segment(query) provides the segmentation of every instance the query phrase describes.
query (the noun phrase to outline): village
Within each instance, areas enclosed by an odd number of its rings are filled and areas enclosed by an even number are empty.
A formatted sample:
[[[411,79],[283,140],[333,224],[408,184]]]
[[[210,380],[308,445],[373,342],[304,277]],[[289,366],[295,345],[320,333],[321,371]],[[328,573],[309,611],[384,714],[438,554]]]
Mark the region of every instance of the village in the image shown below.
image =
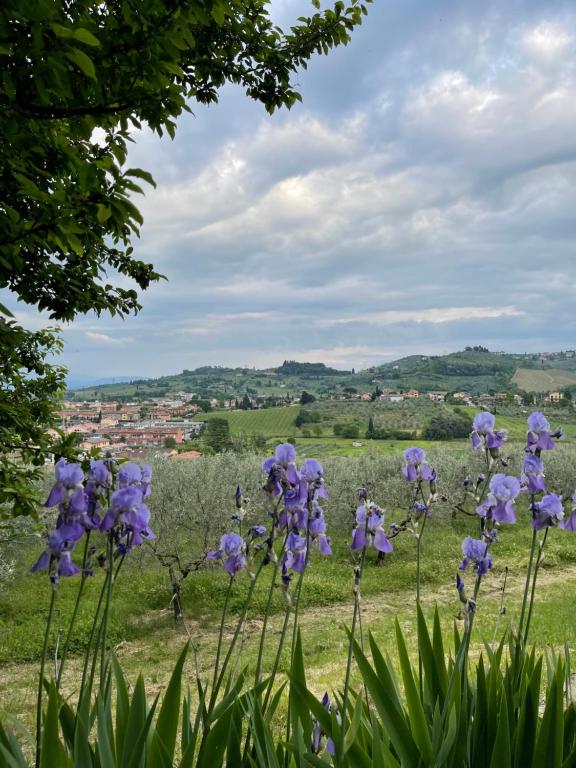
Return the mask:
[[[58,413],[58,429],[66,435],[77,434],[79,447],[88,452],[93,448],[108,451],[120,456],[140,457],[153,451],[158,455],[170,455],[176,458],[196,458],[202,454],[197,450],[185,450],[185,446],[201,434],[207,421],[199,415],[207,411],[235,411],[304,405],[309,402],[307,393],[303,392],[303,396],[268,398],[245,395],[241,398],[212,399],[199,403],[189,392],[177,391],[166,397],[157,397],[135,402],[65,399]],[[374,391],[342,393],[337,386],[334,392],[318,399],[348,401],[401,403],[405,401],[428,400],[433,402],[467,406],[489,410],[499,405],[510,403],[520,406],[525,404],[525,396],[508,392],[485,393],[477,396],[466,392],[432,391],[379,389],[379,379],[373,379]],[[565,392],[553,391],[540,396],[541,403],[553,405],[562,404],[566,397]]]

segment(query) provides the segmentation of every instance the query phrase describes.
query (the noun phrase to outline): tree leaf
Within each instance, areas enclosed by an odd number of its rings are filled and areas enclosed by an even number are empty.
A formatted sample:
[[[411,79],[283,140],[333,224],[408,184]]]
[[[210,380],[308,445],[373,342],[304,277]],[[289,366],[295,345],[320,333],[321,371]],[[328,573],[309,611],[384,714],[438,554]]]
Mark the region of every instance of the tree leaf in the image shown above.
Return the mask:
[[[94,64],[91,58],[83,51],[77,48],[73,48],[65,53],[66,57],[71,61],[88,77],[94,80],[96,79],[96,73]]]

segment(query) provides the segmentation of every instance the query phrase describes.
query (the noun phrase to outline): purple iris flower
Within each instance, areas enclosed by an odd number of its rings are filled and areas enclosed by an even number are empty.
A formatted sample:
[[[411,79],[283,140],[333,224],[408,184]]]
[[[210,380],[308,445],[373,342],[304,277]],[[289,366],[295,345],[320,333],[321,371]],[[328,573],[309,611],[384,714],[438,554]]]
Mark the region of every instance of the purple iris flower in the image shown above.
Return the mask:
[[[543,461],[537,456],[531,453],[525,455],[522,466],[521,483],[522,489],[529,493],[534,494],[546,491],[546,487]]]
[[[492,568],[492,557],[487,551],[487,544],[482,540],[477,540],[467,536],[462,543],[462,550],[464,558],[459,566],[460,570],[465,570],[470,563],[478,575],[483,575]],[[457,586],[459,593],[463,591],[463,583],[457,581]]]
[[[155,535],[149,526],[150,512],[147,505],[143,503],[143,496],[141,488],[131,485],[116,490],[112,496],[109,510],[102,521],[100,527],[101,531],[109,531],[116,527],[116,537],[119,542],[119,550],[121,554],[126,554],[132,547],[141,545],[145,539],[150,540],[155,539]]]
[[[490,481],[490,491],[483,503],[476,508],[476,512],[482,517],[486,517],[500,523],[516,523],[515,510],[515,500],[520,492],[521,488],[519,480],[515,477],[502,474],[495,474]]]
[[[432,514],[428,506],[421,502],[415,501],[411,507],[417,512],[417,517],[424,515],[428,517]]]
[[[137,464],[132,462],[128,462],[121,465],[118,474],[118,488],[135,487],[140,489],[144,498],[150,495],[151,489],[152,470],[150,466],[146,464],[141,467]]]
[[[106,462],[102,460],[91,460],[88,476],[88,482],[91,482],[104,489],[110,486],[111,474]]]
[[[308,525],[308,529],[311,539],[318,542],[319,550],[322,555],[332,555],[331,539],[326,535],[327,528],[327,524],[324,518],[323,511],[318,503],[314,501],[312,515]]]
[[[266,484],[264,490],[278,496],[282,493],[283,481],[293,486],[299,486],[300,482],[300,475],[296,468],[296,451],[293,445],[289,443],[285,443],[277,445],[273,456],[267,458],[262,465],[262,470],[269,476]]]
[[[59,505],[59,512],[56,524],[57,529],[63,525],[71,525],[80,526],[80,530],[84,533],[84,531],[95,530],[100,527],[100,519],[95,510],[95,503],[93,504],[83,488],[78,488],[68,500]]]
[[[566,522],[563,526],[565,530],[568,530],[572,532],[576,532],[576,493],[575,491],[571,498],[573,504],[570,516]]]
[[[527,442],[525,450],[531,452],[546,450],[553,450],[555,446],[549,422],[541,412],[533,412],[528,418],[528,424],[529,430],[527,434]]]
[[[300,470],[301,475],[307,482],[311,483],[322,479],[323,475],[323,467],[321,463],[314,459],[309,458],[302,463]]]
[[[82,484],[84,477],[84,473],[81,467],[78,463],[68,463],[65,458],[61,458],[55,465],[55,471],[56,481],[49,494],[44,506],[49,508],[63,503],[73,494],[78,492],[83,493]]]
[[[292,508],[306,505],[308,498],[308,490],[307,483],[301,480],[296,486],[290,486],[285,489],[283,501],[286,508]]]
[[[354,529],[352,542],[350,546],[351,550],[358,550],[368,546],[372,546],[380,552],[389,553],[393,551],[392,545],[386,535],[383,527],[384,519],[384,512],[376,504],[368,503],[357,508],[356,515],[356,519],[357,525]]]
[[[475,450],[483,445],[488,449],[497,450],[502,448],[508,436],[508,430],[494,430],[495,423],[495,419],[494,415],[488,412],[480,412],[474,417],[473,424],[473,430],[471,434],[471,440],[472,446]]]
[[[300,476],[296,469],[296,451],[293,445],[289,443],[283,443],[276,447],[274,456],[267,458],[263,464],[263,470],[269,473],[276,464],[284,470],[287,481],[295,485],[299,483]]]
[[[121,465],[118,474],[118,484],[119,488],[124,488],[130,486],[139,486],[142,481],[142,469],[137,463],[128,462]]]
[[[322,746],[323,738],[325,735],[318,720],[312,715],[312,720],[313,724],[311,742],[311,750],[315,755],[320,753]],[[330,713],[332,708],[327,691],[323,697],[321,702],[324,708]],[[335,755],[335,746],[332,739],[328,738],[326,742],[326,749],[329,754],[333,756]],[[339,723],[341,718],[337,717]]]
[[[300,574],[306,566],[307,560],[307,543],[306,538],[293,531],[288,534],[286,541],[285,551],[282,563],[283,567]]]
[[[241,536],[234,532],[224,534],[221,538],[219,550],[208,552],[207,557],[208,560],[217,559],[223,559],[225,569],[231,577],[235,576],[238,572],[247,567],[247,561],[244,554],[245,550],[245,546],[244,541]]]
[[[88,480],[85,486],[85,492],[87,503],[86,515],[88,523],[87,528],[94,529],[100,527],[100,518],[97,511],[100,507],[99,498],[103,493],[110,489],[112,481],[112,476],[106,461],[100,460],[91,460],[88,476]]]
[[[309,498],[319,498],[328,499],[329,497],[324,485],[323,478],[323,467],[321,463],[314,459],[306,459],[302,464],[300,471],[301,478],[308,484],[309,494]]]
[[[408,482],[414,482],[420,479],[432,481],[436,480],[436,473],[426,462],[426,455],[424,449],[417,447],[412,447],[405,450],[403,454],[406,464],[402,469],[403,474]]]
[[[564,508],[562,496],[552,493],[543,496],[541,500],[533,505],[533,514],[532,527],[536,530],[541,530],[548,527],[557,526],[562,526],[564,515]]]
[[[37,572],[48,569],[54,583],[60,577],[73,576],[81,571],[72,561],[70,554],[74,547],[76,542],[83,532],[81,526],[72,526],[62,525],[50,534],[46,549],[32,567],[31,572]]]
[[[266,535],[266,527],[263,525],[255,525],[250,528],[249,532],[252,538],[260,538]]]
[[[151,494],[151,490],[152,470],[149,464],[143,464],[141,470],[141,487],[143,494],[145,498]]]
[[[102,521],[101,526],[101,531],[108,531],[116,525],[121,516],[137,509],[143,503],[143,498],[141,489],[134,486],[128,486],[119,489],[112,494],[110,508]]]

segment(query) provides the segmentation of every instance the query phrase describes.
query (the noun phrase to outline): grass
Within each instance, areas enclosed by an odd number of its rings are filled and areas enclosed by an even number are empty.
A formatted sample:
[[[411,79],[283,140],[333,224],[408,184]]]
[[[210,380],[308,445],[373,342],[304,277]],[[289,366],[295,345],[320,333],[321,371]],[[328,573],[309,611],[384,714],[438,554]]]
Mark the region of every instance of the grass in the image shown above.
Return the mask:
[[[169,605],[170,593],[166,572],[148,558],[128,563],[117,585],[110,625],[110,636],[131,680],[143,669],[151,691],[163,686],[186,635],[182,625],[174,625]],[[341,684],[346,643],[343,625],[350,621],[352,606],[352,562],[344,534],[335,535],[333,557],[323,557],[314,552],[313,565],[306,574],[302,596],[302,627],[311,684],[320,691]],[[49,591],[47,579],[23,573],[0,598],[0,661],[0,709],[19,714],[25,723],[30,723],[32,701],[27,698],[34,686]],[[370,553],[362,585],[364,630],[371,629],[386,649],[392,647],[395,617],[406,631],[410,648],[414,649],[414,540],[406,534],[394,540],[394,551],[380,567],[375,564],[374,552]],[[576,537],[556,529],[550,536],[538,596],[532,639],[541,647],[562,644],[566,636],[574,647],[572,606],[576,593]],[[460,608],[454,584],[463,535],[476,533],[476,519],[452,518],[448,510],[439,508],[430,522],[423,547],[422,590],[425,607],[429,613],[438,604],[447,635]],[[507,613],[501,628],[518,614],[531,534],[524,512],[523,524],[503,528],[501,542],[494,550],[495,567],[482,587],[475,640],[478,647],[482,640],[491,641],[497,621],[504,570],[509,569],[506,603]],[[201,669],[208,675],[215,647],[217,627],[227,585],[225,574],[216,566],[191,575],[184,585],[183,602],[188,625],[198,643]],[[241,664],[253,668],[270,572],[266,572],[257,587],[247,626]],[[78,655],[87,640],[90,618],[103,576],[97,575],[87,584],[86,597],[75,636],[73,649]],[[63,581],[59,588],[57,626],[66,627],[77,585],[72,579]],[[278,591],[273,602],[272,628],[264,662],[271,665],[284,608],[283,598]],[[247,586],[245,577],[233,589],[229,632],[240,609]],[[72,686],[78,661],[72,661],[66,683]]]

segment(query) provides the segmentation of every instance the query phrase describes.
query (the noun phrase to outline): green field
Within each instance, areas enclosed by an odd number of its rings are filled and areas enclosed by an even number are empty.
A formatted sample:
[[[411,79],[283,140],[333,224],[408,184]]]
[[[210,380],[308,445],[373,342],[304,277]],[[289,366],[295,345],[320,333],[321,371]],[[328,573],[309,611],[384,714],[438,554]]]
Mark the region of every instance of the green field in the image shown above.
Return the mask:
[[[330,456],[359,456],[369,453],[378,454],[400,452],[409,444],[417,444],[426,447],[445,445],[453,453],[461,453],[468,445],[466,440],[443,443],[416,438],[408,440],[369,440],[365,437],[368,421],[371,417],[377,428],[406,431],[418,435],[433,416],[456,412],[472,419],[479,409],[467,406],[452,406],[421,399],[394,403],[382,401],[370,402],[346,401],[318,401],[306,406],[304,410],[318,416],[319,421],[296,428],[294,421],[302,409],[297,406],[246,411],[217,411],[197,416],[203,420],[218,417],[228,420],[232,437],[248,436],[258,434],[266,438],[268,447],[273,447],[277,442],[294,439],[302,455],[323,457]],[[497,410],[497,426],[510,431],[510,440],[521,442],[526,436],[528,409],[515,406],[504,406]],[[561,426],[567,439],[576,439],[576,416],[572,409],[544,409],[553,428]],[[342,438],[334,435],[334,424],[352,424],[358,427],[358,438]]]
[[[557,391],[572,385],[576,385],[576,373],[570,370],[550,369],[543,370],[539,369],[518,368],[512,378],[512,383],[516,384],[520,389],[529,392],[544,392]]]
[[[246,411],[217,411],[205,414],[198,414],[197,420],[208,420],[215,417],[224,418],[229,422],[231,435],[236,435],[260,433],[270,437],[287,437],[297,433],[294,421],[298,413],[298,407],[287,406],[283,407]]]

